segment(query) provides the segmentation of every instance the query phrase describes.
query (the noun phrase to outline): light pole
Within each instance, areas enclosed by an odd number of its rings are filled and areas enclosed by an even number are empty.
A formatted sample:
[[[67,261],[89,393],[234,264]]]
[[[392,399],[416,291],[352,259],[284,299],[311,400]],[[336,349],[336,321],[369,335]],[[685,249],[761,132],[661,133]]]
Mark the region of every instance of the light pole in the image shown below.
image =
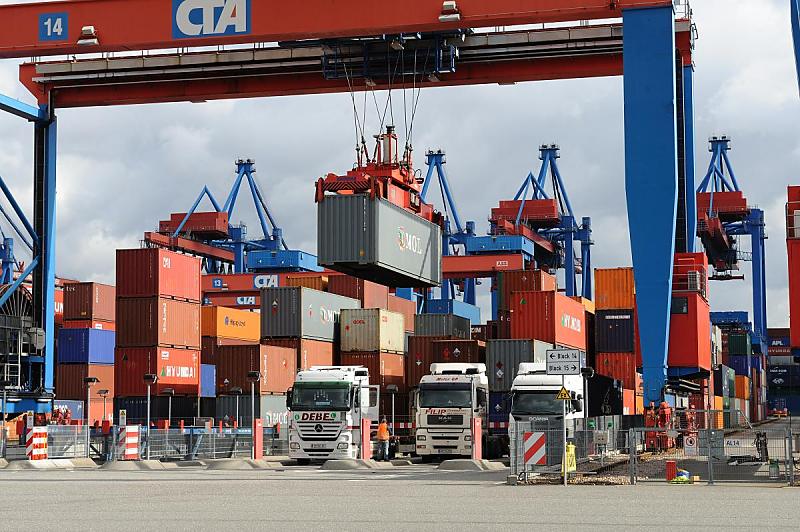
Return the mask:
[[[147,411],[146,420],[147,424],[146,429],[146,459],[150,461],[150,428],[151,406],[151,386],[157,382],[158,378],[157,374],[143,374],[143,380],[147,387]]]
[[[233,387],[229,390],[231,394],[236,396],[236,402],[235,417],[237,428],[240,424],[239,413],[239,400],[243,392],[242,388],[238,387]]]
[[[398,391],[398,386],[393,384],[386,386],[387,391],[391,393],[392,399],[392,413],[391,417],[392,421],[391,428],[391,435],[394,436],[395,432],[395,395]]]
[[[174,396],[175,392],[174,388],[164,388],[161,393],[168,396],[168,424],[167,428],[170,429],[171,427],[171,409],[172,397]]]
[[[255,384],[261,379],[261,375],[259,371],[248,371],[247,378],[251,385],[251,428],[252,432],[251,434],[253,443],[251,446],[251,459],[255,459],[256,427],[255,422],[256,418],[255,413]]]
[[[2,388],[2,405],[0,405],[0,412],[2,415],[2,441],[0,444],[0,457],[5,458],[6,454],[6,407],[7,387],[11,385],[13,381],[7,380],[2,380],[0,383],[0,388]]]
[[[106,399],[109,393],[109,389],[102,389],[97,392],[100,397],[102,397],[103,401],[103,421],[107,420],[106,407]]]
[[[90,457],[90,410],[91,390],[91,386],[100,382],[98,378],[93,376],[89,376],[84,378],[84,382],[86,386],[87,399],[85,408],[86,412],[85,414],[86,420],[86,452],[87,458]]]

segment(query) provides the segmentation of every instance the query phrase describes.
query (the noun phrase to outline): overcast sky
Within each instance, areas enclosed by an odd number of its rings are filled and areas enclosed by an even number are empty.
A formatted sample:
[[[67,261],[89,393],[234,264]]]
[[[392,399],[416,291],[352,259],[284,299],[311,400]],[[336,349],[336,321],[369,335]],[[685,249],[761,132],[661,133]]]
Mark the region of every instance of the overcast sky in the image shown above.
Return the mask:
[[[59,111],[57,272],[64,277],[114,283],[114,249],[137,246],[143,232],[156,228],[159,220],[189,208],[205,183],[223,201],[234,176],[234,161],[240,157],[255,158],[261,185],[291,248],[316,252],[313,182],[328,171],[345,172],[353,163],[353,118],[349,95],[324,95],[185,104],[171,104]],[[447,151],[447,170],[463,219],[477,220],[479,233],[487,231],[489,209],[501,199],[510,199],[528,171],[538,167],[538,144],[556,142],[562,147],[560,165],[576,216],[592,216],[594,231],[594,264],[597,268],[631,265],[623,175],[622,78],[598,79],[424,90],[413,129],[417,167],[424,167],[424,150],[441,147]],[[800,101],[794,69],[787,1],[781,0],[750,2],[703,0],[693,4],[699,35],[696,51],[696,117],[698,181],[708,164],[707,137],[725,133],[733,138],[732,162],[749,202],[767,211],[768,309],[770,326],[788,325],[788,297],[783,214],[787,183],[800,183]],[[27,122],[0,114],[0,173],[28,209],[32,201],[32,131]],[[751,309],[749,267],[744,269],[749,281],[711,284],[712,310]],[[0,92],[33,102],[18,81],[15,61],[0,62]],[[251,236],[258,237],[257,222],[249,205],[235,217],[248,223]],[[394,91],[395,123],[404,131],[402,93]],[[368,116],[368,128],[377,126],[374,109]]]

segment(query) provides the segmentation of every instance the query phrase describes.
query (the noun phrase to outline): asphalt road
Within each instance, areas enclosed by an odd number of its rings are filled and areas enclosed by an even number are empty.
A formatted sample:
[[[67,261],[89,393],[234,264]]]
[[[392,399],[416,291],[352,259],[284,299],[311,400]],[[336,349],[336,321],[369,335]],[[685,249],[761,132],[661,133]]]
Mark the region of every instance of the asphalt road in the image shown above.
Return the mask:
[[[518,530],[536,528],[552,530],[607,529],[727,529],[796,530],[800,520],[799,489],[767,485],[676,486],[657,484],[630,486],[508,486],[503,483],[506,472],[440,472],[428,464],[374,471],[336,472],[307,467],[288,467],[281,470],[243,471],[210,471],[197,468],[148,472],[77,471],[0,471],[0,486],[4,501],[0,511],[4,530],[238,530],[444,530]]]

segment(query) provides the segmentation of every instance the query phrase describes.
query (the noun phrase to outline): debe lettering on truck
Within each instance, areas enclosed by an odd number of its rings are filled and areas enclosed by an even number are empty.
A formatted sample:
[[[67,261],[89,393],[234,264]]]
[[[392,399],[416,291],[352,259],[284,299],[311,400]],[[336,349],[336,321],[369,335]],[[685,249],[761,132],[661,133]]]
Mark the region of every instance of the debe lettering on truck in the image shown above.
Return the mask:
[[[251,33],[251,0],[173,0],[173,38],[178,39],[193,38],[224,35],[245,35]]]

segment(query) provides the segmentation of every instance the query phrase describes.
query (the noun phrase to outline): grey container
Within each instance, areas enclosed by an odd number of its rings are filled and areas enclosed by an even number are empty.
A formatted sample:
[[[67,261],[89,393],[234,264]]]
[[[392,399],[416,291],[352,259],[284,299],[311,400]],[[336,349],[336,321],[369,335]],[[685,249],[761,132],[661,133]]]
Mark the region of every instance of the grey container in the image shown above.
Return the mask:
[[[302,287],[264,288],[261,293],[261,338],[302,338],[326,341],[333,341],[338,338],[340,311],[346,308],[361,308],[359,300]]]
[[[506,392],[510,390],[514,379],[517,375],[520,363],[538,362],[545,363],[546,359],[546,350],[554,348],[553,344],[534,340],[497,339],[499,340],[488,340],[486,344],[486,358],[487,374],[490,392]]]
[[[469,319],[451,314],[417,314],[414,320],[414,336],[431,336],[444,337],[449,336],[455,339],[471,339],[471,325]]]
[[[441,229],[436,225],[381,198],[372,199],[366,194],[350,195],[328,195],[318,205],[318,264],[357,277],[389,286],[418,287],[438,286],[441,282]]]

